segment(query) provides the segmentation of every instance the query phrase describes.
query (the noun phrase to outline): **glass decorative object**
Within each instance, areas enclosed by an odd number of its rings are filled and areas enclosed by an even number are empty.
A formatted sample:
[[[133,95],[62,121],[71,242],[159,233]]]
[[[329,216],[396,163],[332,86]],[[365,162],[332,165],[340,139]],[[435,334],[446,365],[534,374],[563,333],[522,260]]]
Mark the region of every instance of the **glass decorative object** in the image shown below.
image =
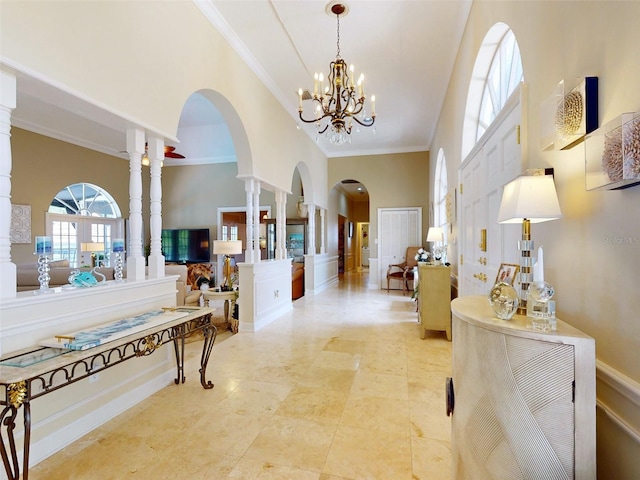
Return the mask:
[[[555,331],[557,326],[557,321],[555,315],[555,301],[551,300],[555,292],[553,286],[546,282],[535,282],[530,285],[529,290],[527,304],[527,326],[533,329],[544,331]]]
[[[513,286],[505,282],[497,282],[492,288],[489,294],[488,300],[491,307],[499,319],[506,320],[510,320],[517,311],[519,303],[519,298],[518,293]]]
[[[124,239],[113,239],[113,251],[115,256],[114,261],[114,278],[115,282],[119,283],[123,282],[123,265],[124,243]]]
[[[39,275],[38,278],[40,285],[40,289],[35,291],[34,294],[42,294],[50,292],[49,286],[50,276],[49,256],[52,252],[52,238],[45,236],[35,236],[35,251],[34,253],[38,255],[38,271]]]

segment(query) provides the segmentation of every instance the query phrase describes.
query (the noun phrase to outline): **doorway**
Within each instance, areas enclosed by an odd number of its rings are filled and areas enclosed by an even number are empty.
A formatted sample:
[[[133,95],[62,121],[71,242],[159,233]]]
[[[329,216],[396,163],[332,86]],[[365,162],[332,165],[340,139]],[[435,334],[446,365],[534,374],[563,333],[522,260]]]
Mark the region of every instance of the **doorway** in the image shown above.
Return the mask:
[[[368,270],[369,268],[370,251],[369,244],[369,222],[359,222],[357,225],[358,238],[358,242],[357,249],[360,254],[359,259],[359,271]]]

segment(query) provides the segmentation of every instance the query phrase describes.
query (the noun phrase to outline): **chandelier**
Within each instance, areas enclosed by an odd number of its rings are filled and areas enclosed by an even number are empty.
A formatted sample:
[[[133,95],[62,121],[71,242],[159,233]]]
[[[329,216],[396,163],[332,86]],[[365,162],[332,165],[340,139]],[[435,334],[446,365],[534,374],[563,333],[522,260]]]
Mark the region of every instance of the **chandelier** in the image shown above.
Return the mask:
[[[339,145],[350,143],[350,136],[354,121],[361,126],[368,127],[373,126],[375,119],[375,96],[371,95],[371,115],[367,117],[365,108],[364,75],[360,75],[356,85],[354,85],[354,65],[349,66],[340,56],[340,16],[348,11],[346,5],[338,3],[328,5],[327,10],[336,15],[337,21],[337,52],[335,60],[331,62],[326,84],[323,74],[314,73],[314,82],[313,97],[308,91],[298,90],[299,102],[299,119],[306,123],[315,123],[318,135],[315,141],[319,141],[319,135],[326,133],[332,143]],[[313,100],[315,108],[315,118],[307,119],[303,117],[303,107],[302,100]]]

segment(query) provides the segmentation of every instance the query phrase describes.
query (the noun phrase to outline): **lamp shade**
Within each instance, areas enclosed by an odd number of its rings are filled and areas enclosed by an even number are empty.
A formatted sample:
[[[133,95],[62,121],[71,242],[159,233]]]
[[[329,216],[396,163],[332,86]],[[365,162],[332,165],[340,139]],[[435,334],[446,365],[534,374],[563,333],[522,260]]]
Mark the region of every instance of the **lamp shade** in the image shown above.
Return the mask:
[[[443,231],[441,227],[430,227],[428,231],[427,237],[426,240],[428,242],[439,242],[443,241]]]
[[[97,242],[84,242],[82,243],[81,244],[81,251],[84,252],[100,252],[105,250],[104,245],[103,243]]]
[[[214,240],[213,245],[213,253],[221,255],[233,255],[242,253],[242,240],[234,241]]]
[[[553,178],[551,175],[536,175],[532,176],[521,176],[505,185],[498,215],[498,223],[520,223],[527,218],[531,223],[538,223],[558,219],[562,216]]]

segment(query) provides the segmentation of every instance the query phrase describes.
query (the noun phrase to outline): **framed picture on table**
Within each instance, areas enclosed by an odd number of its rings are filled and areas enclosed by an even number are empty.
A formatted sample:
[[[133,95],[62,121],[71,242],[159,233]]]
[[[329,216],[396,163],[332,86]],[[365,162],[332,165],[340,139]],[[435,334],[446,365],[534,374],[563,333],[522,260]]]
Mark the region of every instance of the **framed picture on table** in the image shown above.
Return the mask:
[[[498,271],[496,278],[495,283],[503,282],[513,286],[516,277],[519,271],[519,265],[514,264],[502,263]]]

